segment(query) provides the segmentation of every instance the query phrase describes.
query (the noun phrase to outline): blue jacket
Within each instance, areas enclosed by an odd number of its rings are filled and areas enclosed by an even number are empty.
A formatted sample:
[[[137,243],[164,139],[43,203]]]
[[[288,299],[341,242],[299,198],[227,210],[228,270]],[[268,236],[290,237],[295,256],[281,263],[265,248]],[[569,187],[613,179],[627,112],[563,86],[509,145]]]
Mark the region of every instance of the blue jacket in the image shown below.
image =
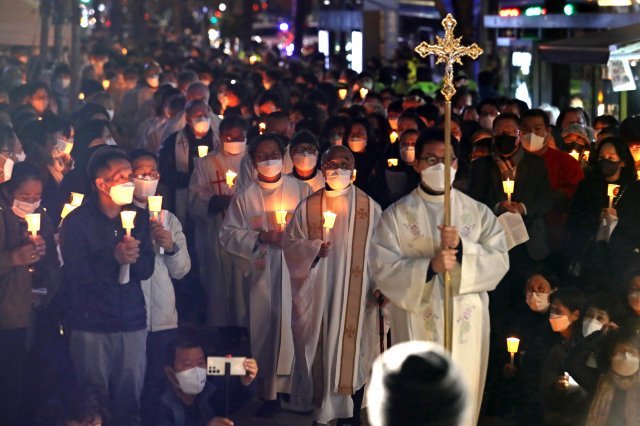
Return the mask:
[[[74,330],[104,333],[138,331],[146,328],[146,316],[145,301],[140,282],[149,278],[153,274],[155,257],[150,234],[149,215],[145,210],[132,206],[127,207],[137,211],[132,236],[140,241],[140,255],[136,263],[130,265],[130,282],[123,285],[118,282],[120,266],[114,255],[115,247],[125,234],[120,217],[110,219],[100,210],[97,197],[93,195],[86,203],[76,209],[65,218],[60,235],[60,244],[63,262],[63,287],[62,294],[66,325]]]

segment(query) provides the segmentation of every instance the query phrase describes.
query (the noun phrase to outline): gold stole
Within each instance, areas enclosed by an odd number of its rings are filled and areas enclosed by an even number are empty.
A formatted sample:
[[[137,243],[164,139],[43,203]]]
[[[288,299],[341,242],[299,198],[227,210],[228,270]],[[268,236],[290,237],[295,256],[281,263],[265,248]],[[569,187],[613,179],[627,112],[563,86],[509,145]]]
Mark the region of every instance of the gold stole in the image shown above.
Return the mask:
[[[340,356],[340,367],[338,383],[338,394],[351,395],[355,393],[354,384],[355,370],[357,363],[357,356],[358,340],[361,335],[359,319],[361,311],[364,307],[362,300],[364,289],[365,254],[366,244],[370,223],[370,203],[369,198],[361,189],[355,188],[356,192],[354,228],[353,233],[351,264],[349,270],[347,297],[345,309],[345,315],[344,328],[342,332],[342,344]],[[323,240],[322,213],[322,201],[325,189],[321,189],[307,198],[307,221],[309,240]]]

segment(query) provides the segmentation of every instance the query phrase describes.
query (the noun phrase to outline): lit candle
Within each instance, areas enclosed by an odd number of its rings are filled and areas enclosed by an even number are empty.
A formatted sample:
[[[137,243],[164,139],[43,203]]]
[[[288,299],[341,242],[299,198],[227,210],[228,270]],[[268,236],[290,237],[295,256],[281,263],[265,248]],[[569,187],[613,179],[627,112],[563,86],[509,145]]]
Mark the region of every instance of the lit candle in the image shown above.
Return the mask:
[[[590,157],[590,151],[587,150],[583,152],[583,160],[586,162],[588,162]]]
[[[637,173],[637,179],[640,180],[640,170],[638,170]]]
[[[609,198],[609,208],[612,208],[614,199],[618,194],[620,186],[621,185],[612,184],[608,184],[607,194]]]
[[[127,48],[124,48],[124,46],[121,50],[122,55],[126,55],[125,56],[129,53],[128,52]]]
[[[511,361],[511,366],[514,367],[514,357],[517,352],[519,347],[520,339],[514,337],[511,337],[507,338],[507,349],[510,355]]]
[[[258,126],[259,128],[259,134],[262,135],[266,130],[266,124],[264,122],[260,122]]]
[[[570,153],[570,156],[574,158],[577,161],[579,161],[579,154],[576,150],[572,150]]]
[[[504,191],[507,196],[509,204],[510,202],[511,204],[511,196],[514,191],[514,187],[515,181],[511,180],[508,177],[507,180],[503,181],[503,187]]]
[[[85,99],[85,96],[83,92],[80,92],[78,96],[78,98],[81,102],[82,101]]]
[[[355,168],[353,171],[352,177],[352,181],[353,183],[356,179],[357,175],[357,171]]]
[[[362,100],[363,99],[367,96],[369,90],[367,88],[363,87],[359,89],[359,93]]]
[[[28,232],[31,232],[31,236],[33,237],[37,236],[37,232],[40,230],[41,220],[41,215],[38,213],[34,213],[32,214],[27,214],[25,217],[26,223],[27,221]]]
[[[162,196],[148,196],[148,210],[152,213],[152,217],[157,220],[162,209]]]
[[[126,231],[126,235],[130,237],[131,235],[131,229],[135,228],[134,221],[136,215],[136,211],[126,210],[124,210],[120,212],[122,224],[122,226],[125,230]]]
[[[71,198],[70,205],[76,207],[81,205],[84,197],[84,194],[81,193],[71,192]]]
[[[392,144],[395,143],[398,138],[398,134],[395,130],[390,133],[390,141]]]
[[[397,166],[398,166],[398,159],[396,158],[391,158],[387,160],[388,166],[388,167]]]
[[[236,176],[237,178],[237,173],[234,172],[230,170],[229,169],[226,173],[226,182],[229,188],[232,188],[235,182]]]
[[[209,148],[209,147],[205,145],[201,145],[199,146],[198,147],[198,155],[200,158],[204,157],[208,154]]]
[[[67,218],[66,217],[67,215],[77,207],[71,204],[67,203],[65,203],[61,212],[61,219]]]
[[[326,211],[324,212],[323,213],[323,227],[329,230],[333,228],[334,226],[337,215],[334,213],[330,211]]]
[[[103,89],[105,90],[105,91],[109,89],[110,85],[110,81],[108,79],[104,79],[102,82]]]
[[[276,219],[277,224],[280,225],[281,229],[286,225],[286,221],[287,211],[285,210],[277,210],[279,211],[275,211]]]
[[[340,88],[339,90],[338,88],[338,93],[340,100],[344,100],[346,98],[348,91],[346,88]]]

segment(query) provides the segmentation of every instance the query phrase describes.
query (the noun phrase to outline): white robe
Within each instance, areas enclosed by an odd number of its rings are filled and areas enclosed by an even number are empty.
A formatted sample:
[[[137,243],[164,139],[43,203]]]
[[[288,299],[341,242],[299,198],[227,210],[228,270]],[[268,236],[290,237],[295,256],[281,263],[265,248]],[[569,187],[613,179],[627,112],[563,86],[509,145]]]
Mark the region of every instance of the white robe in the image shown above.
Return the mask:
[[[211,326],[235,326],[248,327],[246,287],[245,282],[247,278],[231,260],[230,256],[221,245],[219,235],[226,211],[215,214],[209,214],[209,202],[212,196],[224,195],[233,196],[236,192],[236,186],[229,187],[226,182],[226,171],[238,172],[243,154],[231,155],[223,151],[213,152],[202,158],[197,158],[189,186],[189,203],[190,213],[195,223],[195,244],[199,259],[201,281],[207,296],[207,324]]]
[[[315,176],[310,179],[306,180],[300,180],[310,186],[311,190],[311,192],[315,192],[325,187],[325,180],[323,175],[321,171],[317,169]],[[292,172],[290,176],[295,177],[295,176]]]
[[[427,275],[430,261],[440,249],[440,233],[436,227],[443,223],[444,205],[444,196],[432,196],[418,188],[385,210],[374,237],[372,249],[372,266],[377,287],[391,302],[391,339],[393,344],[411,340],[423,340],[444,343],[444,299],[443,277],[437,274],[427,283]],[[486,376],[488,359],[490,330],[487,291],[493,291],[509,267],[509,263],[504,230],[493,213],[484,205],[452,188],[452,225],[458,228],[462,250],[462,264],[457,263],[451,274],[453,296],[453,340],[452,357],[462,371],[469,387],[472,409],[467,413],[464,425],[475,425],[478,418]]]
[[[247,152],[241,162],[240,169],[237,180],[238,190],[239,190],[247,186],[257,179],[257,172],[252,162],[251,158]],[[290,174],[293,170],[293,162],[289,153],[289,145],[285,149],[282,172],[284,174]]]
[[[314,420],[320,423],[328,423],[331,419],[352,417],[353,405],[351,396],[338,393],[338,384],[342,342],[344,333],[348,283],[352,273],[351,258],[357,255],[353,253],[356,188],[350,185],[345,191],[326,191],[322,204],[322,211],[331,211],[337,214],[333,230],[323,229],[323,239],[332,243],[328,256],[314,263],[322,244],[321,240],[310,240],[307,218],[307,201],[300,203],[287,230],[285,256],[291,275],[293,303],[294,310],[292,323],[296,358],[292,380],[291,404],[293,409],[304,411],[314,408]],[[365,267],[363,272],[361,310],[359,321],[359,346],[356,350],[353,383],[354,391],[360,389],[367,381],[373,361],[379,353],[379,339],[377,305],[373,296],[373,286],[368,259],[370,243],[381,213],[380,207],[370,198],[369,224],[364,251]],[[314,378],[321,379],[322,383],[313,383]],[[312,405],[313,397],[317,398]]]
[[[223,223],[220,235],[222,245],[244,271],[251,273],[249,295],[249,327],[252,353],[260,368],[258,379],[258,397],[267,400],[275,400],[278,392],[290,393],[290,380],[293,362],[293,340],[291,330],[291,287],[288,271],[280,248],[272,245],[259,244],[258,237],[261,230],[277,230],[281,226],[276,224],[275,211],[282,210],[293,212],[300,201],[310,194],[309,186],[289,176],[283,175],[277,183],[254,182],[239,191],[232,200]]]

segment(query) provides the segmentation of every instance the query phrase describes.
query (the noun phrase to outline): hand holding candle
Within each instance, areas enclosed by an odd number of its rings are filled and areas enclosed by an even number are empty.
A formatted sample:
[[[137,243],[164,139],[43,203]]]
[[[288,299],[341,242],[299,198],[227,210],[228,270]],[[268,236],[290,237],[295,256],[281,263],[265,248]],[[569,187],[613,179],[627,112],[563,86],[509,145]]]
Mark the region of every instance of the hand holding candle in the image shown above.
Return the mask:
[[[229,188],[231,188],[234,186],[236,177],[237,177],[237,173],[234,172],[230,170],[229,169],[226,173],[225,178],[226,176],[226,182]]]
[[[131,231],[134,227],[134,220],[136,215],[136,211],[120,211],[122,226],[126,232],[126,236],[131,239]],[[127,284],[130,280],[130,265],[127,258],[123,258],[123,262],[124,261],[128,263],[121,264],[120,268],[119,279],[119,284]],[[124,243],[121,242],[119,245]]]
[[[507,339],[507,348],[508,352],[510,355],[510,362],[512,367],[514,367],[514,359],[515,355],[518,351],[520,341],[521,340],[515,337],[510,337],[508,338]]]
[[[511,204],[511,195],[513,194],[514,190],[515,181],[511,180],[508,177],[507,180],[503,181],[503,187],[504,191],[507,196],[509,204],[510,202]]]

